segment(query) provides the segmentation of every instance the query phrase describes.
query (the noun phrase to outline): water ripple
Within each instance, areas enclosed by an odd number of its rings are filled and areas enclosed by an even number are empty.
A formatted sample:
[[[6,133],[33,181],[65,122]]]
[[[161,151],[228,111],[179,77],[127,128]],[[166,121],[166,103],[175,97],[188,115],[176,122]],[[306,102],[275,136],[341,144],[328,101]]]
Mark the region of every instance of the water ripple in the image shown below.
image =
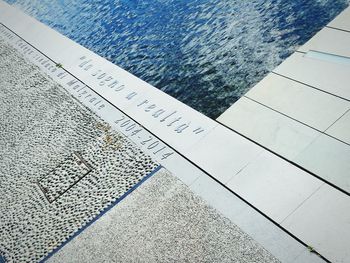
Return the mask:
[[[82,45],[208,116],[213,118],[217,117],[256,83],[333,18],[348,5],[348,0],[255,0],[250,1],[234,0],[156,0],[152,1],[138,0],[99,0],[95,1],[81,0],[7,0],[26,12]]]

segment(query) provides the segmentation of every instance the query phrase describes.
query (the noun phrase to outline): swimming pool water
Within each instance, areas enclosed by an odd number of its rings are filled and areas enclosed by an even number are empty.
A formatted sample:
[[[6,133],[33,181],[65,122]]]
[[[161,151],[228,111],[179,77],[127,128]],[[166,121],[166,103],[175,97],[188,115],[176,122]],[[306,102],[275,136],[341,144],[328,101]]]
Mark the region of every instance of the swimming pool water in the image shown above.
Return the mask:
[[[8,0],[8,2],[91,50],[188,105],[212,118],[217,117],[288,56],[300,45],[304,43],[348,5],[348,0],[213,0],[99,0],[95,1],[81,0]]]

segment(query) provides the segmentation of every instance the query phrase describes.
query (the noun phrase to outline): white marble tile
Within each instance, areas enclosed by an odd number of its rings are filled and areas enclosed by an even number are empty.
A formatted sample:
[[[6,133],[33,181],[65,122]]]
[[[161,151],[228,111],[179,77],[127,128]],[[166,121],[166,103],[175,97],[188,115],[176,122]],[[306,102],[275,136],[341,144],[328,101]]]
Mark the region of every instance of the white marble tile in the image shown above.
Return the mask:
[[[306,52],[310,51],[310,50],[328,53],[341,56],[350,57],[350,48],[349,50],[350,42],[350,32],[346,32],[326,27],[320,31],[305,44],[299,48],[299,51]]]
[[[340,29],[350,31],[350,7],[349,7],[346,9],[332,21],[327,25],[329,26]]]
[[[16,33],[22,37],[27,39],[28,37],[28,42],[30,42],[32,37],[34,39],[36,36],[36,32],[33,31],[35,26],[40,23],[38,22],[33,18],[25,14],[16,8],[12,6],[8,5],[9,6],[5,7],[6,11],[6,17],[1,19],[3,19],[2,23]]]
[[[257,159],[252,162],[239,173],[230,180],[227,185],[230,189],[237,193],[260,210],[277,222],[280,223],[314,192],[323,184],[323,182],[273,154],[265,150]]]
[[[190,185],[191,190],[195,193],[202,197],[210,205],[215,208],[223,214],[234,222],[239,217],[241,213],[247,209],[253,209],[247,204],[236,196],[231,192],[213,179],[208,176],[205,174],[200,177]]]
[[[45,25],[39,22],[33,18],[26,15],[22,12],[16,8],[11,6],[6,6],[8,17],[3,18],[3,23],[16,33],[18,34],[28,42],[54,60],[61,63],[65,65],[69,64],[76,54],[74,52],[74,47],[79,46],[75,42],[67,38]]]
[[[23,27],[24,22],[28,22],[29,20],[33,20],[30,18],[25,18],[30,16],[25,15],[20,11],[16,8],[9,4],[4,1],[1,1],[0,6],[0,21],[6,25],[7,22],[11,22],[15,26]]]
[[[132,105],[132,101],[128,100],[126,97],[131,91],[127,87],[122,90],[117,89],[123,84],[119,83],[113,88],[108,85],[112,84],[116,79],[124,81],[126,80],[117,76],[116,78],[115,69],[112,67],[105,67],[102,62],[101,64],[93,64],[95,65],[99,65],[99,67],[96,67],[96,70],[86,72],[76,67],[75,72],[69,71],[71,72],[80,79],[86,84],[102,96],[107,100],[120,109],[124,111],[131,105]]]
[[[206,174],[187,160],[175,152],[173,156],[172,157],[165,160],[160,160],[160,163],[168,170],[174,175],[180,179],[183,183],[189,186],[200,177],[203,176],[207,176]]]
[[[350,66],[346,66],[342,64],[311,58],[304,57],[304,54],[300,53],[295,53],[287,59],[279,66],[274,71],[274,72],[301,82],[319,89],[341,97],[350,100],[350,90],[347,85],[350,81]]]
[[[1,1],[0,2],[0,22],[4,22],[10,15],[9,8],[9,4],[5,3],[7,2]]]
[[[282,230],[252,209],[245,209],[234,222],[242,229],[248,234],[261,244],[280,260],[281,262],[285,263],[289,263],[294,262],[295,258],[304,250],[304,246],[287,234]]]
[[[243,137],[220,125],[219,125],[205,137],[185,153],[186,156],[213,176],[218,180],[224,184],[233,176],[245,166],[257,157],[261,153],[263,149],[259,146],[249,141]]]
[[[340,140],[349,144],[350,144],[350,111],[349,111],[330,127],[326,132],[328,134]]]
[[[56,61],[67,65],[69,60],[70,60],[76,55],[71,48],[78,45],[75,42],[60,34],[49,27],[39,22],[32,18],[31,18],[26,21],[22,24],[29,24],[28,28],[13,27],[15,32],[16,30],[20,36],[36,48],[49,57]],[[12,30],[12,22],[9,22],[9,26],[10,24]]]
[[[319,130],[324,131],[330,126],[350,108],[350,102],[341,99],[311,88],[307,86],[275,74],[270,74],[249,91],[245,96],[255,100],[267,106],[310,126]]]
[[[295,258],[299,256],[305,249],[303,245],[258,212],[208,176],[205,175],[200,177],[190,186],[191,190],[204,199],[210,205],[216,209],[254,239],[262,245],[265,249],[269,251],[282,262],[294,262]]]
[[[322,135],[318,138],[297,156],[293,161],[298,164],[302,166],[326,180],[336,185],[346,191],[350,193],[350,178],[349,174],[350,168],[350,146],[339,141],[326,135]]]
[[[246,98],[241,98],[217,119],[219,121],[266,147],[289,159],[294,157],[317,137],[320,133],[315,130],[304,125],[278,113]]]
[[[216,122],[177,100],[161,91],[149,85],[149,84],[143,86],[141,82],[139,86],[145,92],[136,96],[134,102],[127,110],[128,114],[140,122],[144,126],[167,142],[180,152],[184,152],[195,144],[215,127],[218,125]]]
[[[319,190],[288,218],[283,222],[283,226],[287,228],[292,233],[300,238],[305,242],[332,262],[340,262],[345,263],[350,261],[350,251],[349,247],[350,241],[350,197],[325,184]]]
[[[21,16],[17,17],[17,12],[12,12],[14,8],[10,8],[8,14],[11,14],[6,18],[4,19],[3,24],[12,31],[21,37],[26,39],[30,44],[31,40],[31,39],[27,37],[30,36],[34,39],[36,36],[37,32],[32,29],[37,25],[37,22],[33,19],[28,19],[27,17],[23,17]]]

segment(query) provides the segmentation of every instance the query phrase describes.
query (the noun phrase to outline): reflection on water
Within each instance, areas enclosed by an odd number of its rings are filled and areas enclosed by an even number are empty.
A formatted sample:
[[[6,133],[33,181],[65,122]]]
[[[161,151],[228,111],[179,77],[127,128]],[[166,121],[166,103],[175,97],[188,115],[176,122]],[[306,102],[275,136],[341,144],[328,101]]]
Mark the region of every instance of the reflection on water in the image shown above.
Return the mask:
[[[346,7],[348,0],[253,0],[249,1],[233,0],[101,0],[94,1],[82,0],[7,0],[26,12],[84,46],[201,112],[213,118],[218,116],[257,82],[315,33]]]

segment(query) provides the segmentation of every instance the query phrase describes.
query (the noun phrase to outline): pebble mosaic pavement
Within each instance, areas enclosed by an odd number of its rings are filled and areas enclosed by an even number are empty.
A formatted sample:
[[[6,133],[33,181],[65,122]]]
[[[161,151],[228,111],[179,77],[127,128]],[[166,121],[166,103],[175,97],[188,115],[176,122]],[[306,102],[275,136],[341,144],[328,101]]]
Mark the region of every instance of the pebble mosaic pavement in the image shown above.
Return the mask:
[[[41,259],[119,198],[158,166],[152,159],[120,134],[112,130],[96,116],[76,101],[62,88],[46,76],[35,66],[26,61],[13,49],[0,40],[0,183],[0,253],[5,257],[7,262],[35,262]],[[91,171],[78,172],[79,163],[75,164],[70,156],[78,151],[84,162],[91,167]],[[67,180],[65,175],[77,173],[77,177]],[[49,192],[49,199],[45,196],[43,184]]]

